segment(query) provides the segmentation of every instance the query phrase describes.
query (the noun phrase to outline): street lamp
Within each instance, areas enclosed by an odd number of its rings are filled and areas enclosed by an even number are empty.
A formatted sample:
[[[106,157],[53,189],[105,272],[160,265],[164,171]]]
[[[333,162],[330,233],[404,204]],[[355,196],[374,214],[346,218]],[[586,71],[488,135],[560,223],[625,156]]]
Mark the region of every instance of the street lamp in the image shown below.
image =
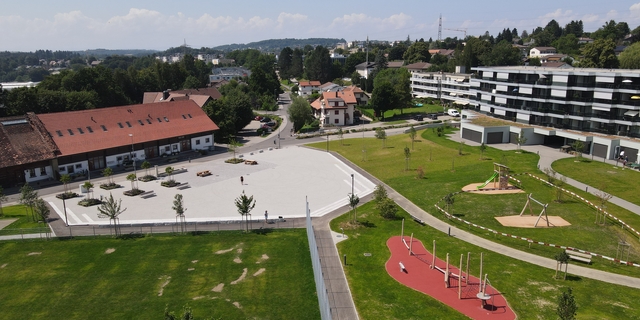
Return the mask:
[[[136,166],[136,162],[133,157],[134,149],[133,134],[129,134],[129,135],[131,138],[131,150],[130,157],[132,161],[134,170],[134,174],[136,177],[136,181],[137,179],[137,173]],[[136,184],[136,189],[137,187],[137,182]]]
[[[352,193],[351,193],[353,196],[354,192],[354,174],[351,174],[352,182]]]
[[[63,199],[63,207],[65,219],[65,225],[66,227],[70,226],[68,224],[68,220],[66,208],[66,203],[65,201],[66,199],[63,195],[62,201]]]

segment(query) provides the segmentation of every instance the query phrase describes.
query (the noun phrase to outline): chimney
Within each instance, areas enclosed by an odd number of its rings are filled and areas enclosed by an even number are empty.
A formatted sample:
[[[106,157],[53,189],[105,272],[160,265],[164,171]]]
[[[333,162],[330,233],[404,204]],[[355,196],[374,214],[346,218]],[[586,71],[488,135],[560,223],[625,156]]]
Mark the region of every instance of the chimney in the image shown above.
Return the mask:
[[[163,90],[163,96],[162,100],[167,100],[169,96],[170,95],[169,90],[165,90],[164,92]]]

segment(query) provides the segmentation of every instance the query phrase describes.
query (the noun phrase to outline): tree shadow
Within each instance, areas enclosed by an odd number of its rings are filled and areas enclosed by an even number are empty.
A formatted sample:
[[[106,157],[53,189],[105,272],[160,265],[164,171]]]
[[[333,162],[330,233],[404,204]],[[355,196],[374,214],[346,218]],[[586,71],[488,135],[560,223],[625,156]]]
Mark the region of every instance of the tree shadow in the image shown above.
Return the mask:
[[[255,229],[251,230],[251,234],[252,233],[260,235],[266,235],[273,232],[273,228],[266,228],[260,227],[259,229]]]

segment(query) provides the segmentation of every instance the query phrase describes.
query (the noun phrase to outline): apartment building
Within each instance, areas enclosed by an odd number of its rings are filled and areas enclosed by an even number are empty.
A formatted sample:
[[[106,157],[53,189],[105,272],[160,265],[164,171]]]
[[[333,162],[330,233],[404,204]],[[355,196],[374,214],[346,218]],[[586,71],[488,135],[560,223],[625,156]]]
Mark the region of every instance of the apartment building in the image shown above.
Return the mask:
[[[455,104],[460,106],[469,105],[470,74],[462,73],[452,73],[426,72],[419,69],[411,68],[409,70],[411,74],[411,88],[413,97],[418,98],[432,98],[436,100],[440,100],[448,104]]]

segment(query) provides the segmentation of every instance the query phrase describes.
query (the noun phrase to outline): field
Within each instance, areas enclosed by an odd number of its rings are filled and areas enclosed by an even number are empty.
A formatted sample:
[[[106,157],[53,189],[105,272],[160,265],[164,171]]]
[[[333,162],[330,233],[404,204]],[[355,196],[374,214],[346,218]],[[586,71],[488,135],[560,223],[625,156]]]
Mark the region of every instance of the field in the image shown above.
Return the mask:
[[[555,271],[526,263],[492,252],[488,252],[431,228],[414,223],[407,214],[401,210],[400,217],[405,219],[405,235],[412,234],[430,250],[432,241],[436,240],[438,257],[444,260],[448,252],[452,258],[453,264],[458,265],[460,254],[471,252],[470,273],[477,277],[479,272],[479,253],[484,252],[484,270],[493,286],[503,294],[520,319],[556,319],[557,298],[566,287],[572,287],[578,306],[578,319],[640,319],[640,310],[637,306],[636,296],[640,295],[640,290],[608,284],[598,281],[571,275],[571,263],[568,268],[569,274],[566,281],[553,278]],[[349,239],[338,244],[340,255],[347,254],[349,264],[344,268],[361,319],[466,319],[461,314],[442,303],[398,283],[387,274],[384,265],[390,254],[385,242],[392,236],[400,235],[401,220],[384,220],[377,214],[373,201],[358,207],[358,215],[361,226],[355,229],[349,221],[351,215],[347,214],[331,221],[332,230],[338,230],[342,227]],[[370,257],[363,254],[371,253]]]
[[[235,232],[177,236],[151,236],[127,239],[104,238],[42,241],[0,242],[0,301],[4,318],[55,319],[155,319],[162,318],[165,308],[180,315],[184,306],[191,307],[196,318],[233,319],[318,319],[319,313],[305,229],[272,232],[263,234]]]
[[[44,229],[49,228],[45,224],[36,222],[35,223],[31,217],[31,214],[25,206],[21,205],[16,205],[12,206],[4,207],[2,209],[3,214],[0,219],[18,219],[0,231],[0,235],[4,235],[24,233],[36,233],[43,232]]]

